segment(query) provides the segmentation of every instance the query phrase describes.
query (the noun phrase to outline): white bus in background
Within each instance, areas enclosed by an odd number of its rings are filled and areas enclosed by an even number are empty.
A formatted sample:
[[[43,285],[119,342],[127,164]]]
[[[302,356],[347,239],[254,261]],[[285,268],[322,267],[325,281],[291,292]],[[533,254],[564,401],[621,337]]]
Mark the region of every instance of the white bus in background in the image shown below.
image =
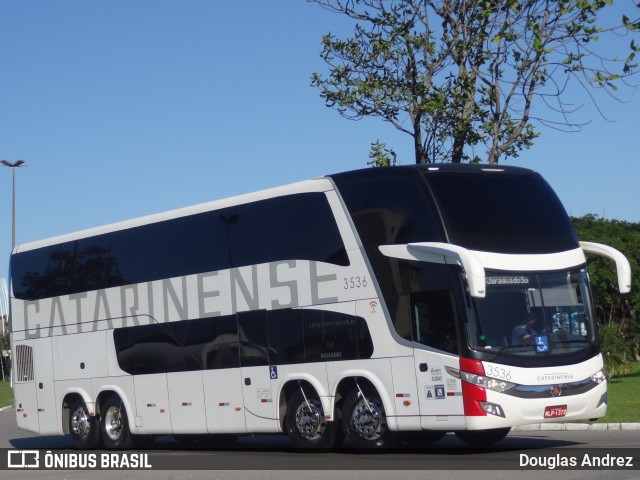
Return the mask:
[[[600,353],[584,251],[615,259],[622,294],[630,289],[630,268],[623,255],[607,246],[579,241],[557,196],[537,173],[520,168],[465,165],[386,167],[348,172],[18,246],[11,257],[11,337],[16,418],[19,428],[47,435],[70,434],[79,448],[124,448],[169,433],[178,438],[284,432],[301,448],[331,448],[346,439],[357,448],[389,447],[401,439],[426,444],[452,431],[468,443],[486,445],[501,440],[513,425],[600,418],[607,409],[607,379]]]

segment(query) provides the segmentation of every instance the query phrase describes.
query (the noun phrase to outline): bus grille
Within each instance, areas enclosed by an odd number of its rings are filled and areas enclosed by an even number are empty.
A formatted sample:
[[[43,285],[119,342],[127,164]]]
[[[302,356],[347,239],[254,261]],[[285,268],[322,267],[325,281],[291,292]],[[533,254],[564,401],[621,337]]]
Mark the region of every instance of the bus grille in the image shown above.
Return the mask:
[[[31,346],[23,345],[17,345],[15,348],[16,360],[15,358],[16,376],[16,382],[26,382],[34,380],[33,357],[33,349]]]

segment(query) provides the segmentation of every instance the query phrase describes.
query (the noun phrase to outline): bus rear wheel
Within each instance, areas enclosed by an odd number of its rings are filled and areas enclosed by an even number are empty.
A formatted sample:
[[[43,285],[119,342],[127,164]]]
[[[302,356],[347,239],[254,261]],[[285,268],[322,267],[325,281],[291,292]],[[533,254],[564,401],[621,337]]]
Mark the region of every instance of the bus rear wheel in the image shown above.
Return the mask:
[[[388,449],[394,445],[396,438],[396,433],[389,430],[385,411],[381,398],[375,388],[368,386],[356,386],[350,392],[345,399],[342,411],[342,418],[344,434],[355,449]]]
[[[490,446],[504,439],[510,430],[510,427],[482,430],[455,431],[455,433],[458,438],[468,444],[475,447]]]
[[[117,396],[110,396],[104,402],[101,407],[101,434],[104,446],[108,449],[115,449],[128,448],[131,444],[131,436],[128,423],[128,419],[126,411],[121,399]]]
[[[98,420],[94,417],[89,416],[86,405],[82,399],[78,398],[71,403],[69,414],[69,430],[76,447],[83,449],[90,449],[97,448],[100,444],[100,439],[99,424]]]
[[[336,443],[336,429],[338,425],[337,421],[330,422],[326,419],[322,404],[317,394],[313,389],[306,387],[300,387],[289,398],[285,415],[285,429],[290,439],[297,448],[304,449],[329,449],[334,447]]]

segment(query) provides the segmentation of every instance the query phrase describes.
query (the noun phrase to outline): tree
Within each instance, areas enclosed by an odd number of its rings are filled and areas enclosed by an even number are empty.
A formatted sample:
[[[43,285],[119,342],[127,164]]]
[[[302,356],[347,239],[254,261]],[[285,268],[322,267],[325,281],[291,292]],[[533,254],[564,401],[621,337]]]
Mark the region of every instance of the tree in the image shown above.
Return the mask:
[[[587,259],[594,300],[594,306],[600,326],[601,348],[607,359],[608,368],[611,376],[629,371],[631,361],[640,360],[640,224],[616,220],[606,220],[593,215],[586,215],[578,218],[572,218],[573,225],[580,239],[602,243],[610,245],[624,253],[630,263],[632,271],[632,286],[630,294],[622,295],[618,291],[615,268],[611,261],[602,257],[589,255]]]
[[[381,143],[378,139],[377,141],[372,143],[370,152],[369,157],[372,160],[367,163],[375,167],[396,166],[397,156],[394,150],[390,148],[387,148],[386,143]]]
[[[8,334],[6,335],[0,332],[0,368],[1,372],[0,379],[5,380],[10,373],[10,358],[4,357],[3,352],[10,350],[10,340]],[[1,320],[5,319],[0,319]]]
[[[569,103],[567,96],[573,83],[580,86],[588,97],[592,98],[593,89],[600,89],[612,95],[623,95],[621,87],[636,88],[627,82],[636,71],[635,55],[640,49],[634,40],[627,40],[640,32],[640,21],[625,14],[618,24],[607,26],[604,19],[613,2],[609,0],[307,0],[356,21],[353,38],[343,40],[330,33],[324,36],[321,56],[328,66],[328,75],[313,73],[312,82],[327,105],[349,119],[379,117],[413,138],[416,163],[480,161],[474,150],[482,146],[486,149],[486,162],[497,163],[503,156],[517,156],[520,150],[531,147],[538,134],[534,127],[535,123],[571,130],[581,129],[582,124],[572,119],[578,108]],[[622,57],[606,56],[605,40],[624,42],[628,53]],[[639,8],[630,3],[636,15]]]

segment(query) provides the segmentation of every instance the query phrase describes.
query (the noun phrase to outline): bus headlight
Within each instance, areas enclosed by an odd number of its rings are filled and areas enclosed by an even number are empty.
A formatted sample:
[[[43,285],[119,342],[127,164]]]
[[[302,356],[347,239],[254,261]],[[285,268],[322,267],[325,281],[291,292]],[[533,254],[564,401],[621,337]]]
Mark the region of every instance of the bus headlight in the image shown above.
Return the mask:
[[[488,402],[479,402],[482,409],[488,414],[505,418],[505,415],[503,410],[501,406],[500,405]]]
[[[490,390],[500,393],[507,391],[515,387],[516,384],[502,380],[492,378],[480,375],[473,374],[468,372],[460,371],[461,379],[467,382],[481,387]]]
[[[600,370],[592,375],[591,375],[590,379],[593,383],[600,384],[606,381],[607,379],[606,373],[604,370]]]

